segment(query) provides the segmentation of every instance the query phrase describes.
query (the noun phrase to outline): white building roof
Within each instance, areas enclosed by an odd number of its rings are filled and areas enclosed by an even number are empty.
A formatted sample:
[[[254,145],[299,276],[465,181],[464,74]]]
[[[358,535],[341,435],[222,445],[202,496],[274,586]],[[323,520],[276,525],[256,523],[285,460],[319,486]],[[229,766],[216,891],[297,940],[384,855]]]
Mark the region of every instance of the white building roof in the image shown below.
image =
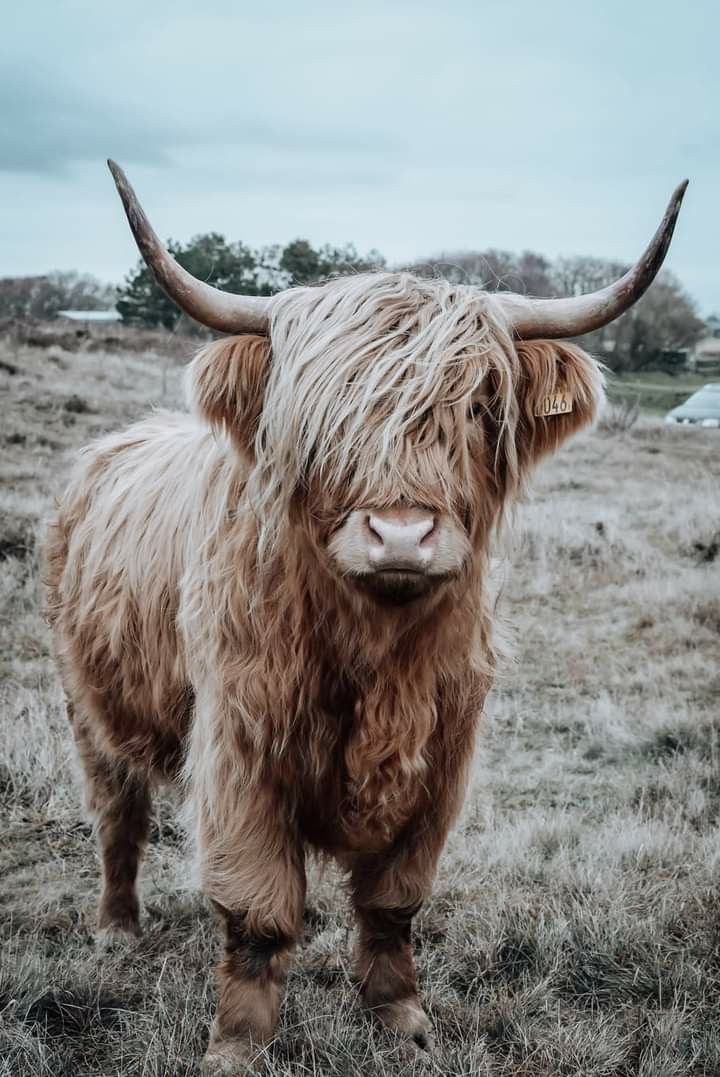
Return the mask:
[[[720,338],[710,336],[702,339],[695,345],[695,354],[700,356],[709,355],[720,355]]]
[[[104,310],[62,310],[58,311],[57,316],[66,318],[77,321],[100,322],[116,322],[121,320],[121,316],[117,310],[113,309],[108,309]]]

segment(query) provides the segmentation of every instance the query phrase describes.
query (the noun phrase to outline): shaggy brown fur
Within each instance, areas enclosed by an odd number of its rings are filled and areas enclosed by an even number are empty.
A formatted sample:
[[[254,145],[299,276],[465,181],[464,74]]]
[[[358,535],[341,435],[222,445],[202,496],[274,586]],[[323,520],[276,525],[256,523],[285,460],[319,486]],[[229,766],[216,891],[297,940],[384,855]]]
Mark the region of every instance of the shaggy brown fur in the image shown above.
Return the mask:
[[[150,782],[184,779],[202,883],[226,923],[226,949],[218,971],[219,1001],[208,1058],[242,1065],[273,1033],[289,954],[302,924],[307,849],[334,856],[346,871],[359,925],[357,969],[365,1001],[387,1025],[424,1043],[429,1024],[418,1002],[410,939],[412,917],[427,897],[447,833],[462,800],[477,721],[493,676],[492,611],[484,581],[491,533],[535,461],[593,418],[603,389],[596,365],[575,346],[542,342],[513,344],[489,301],[480,309],[461,292],[404,276],[380,275],[377,281],[337,283],[291,297],[277,315],[269,340],[243,336],[206,347],[190,369],[190,396],[195,415],[161,414],[90,447],[66,493],[49,536],[51,618],[75,733],[98,825],[105,877],[100,923],[138,931],[135,877],[147,826]],[[458,537],[459,570],[422,598],[400,608],[374,601],[339,570],[330,549],[350,511],[402,502],[432,509]],[[575,403],[569,414],[537,419],[535,403],[560,383],[572,391]]]

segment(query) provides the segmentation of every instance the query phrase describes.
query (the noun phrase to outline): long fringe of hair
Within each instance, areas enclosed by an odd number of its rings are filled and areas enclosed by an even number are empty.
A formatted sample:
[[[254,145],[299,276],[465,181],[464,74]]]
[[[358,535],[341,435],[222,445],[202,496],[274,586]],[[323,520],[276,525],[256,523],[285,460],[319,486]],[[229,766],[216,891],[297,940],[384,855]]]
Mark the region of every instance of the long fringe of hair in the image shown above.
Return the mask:
[[[293,492],[305,488],[311,479],[320,481],[327,490],[360,504],[402,487],[405,458],[404,444],[408,431],[431,418],[438,405],[453,405],[468,398],[492,369],[494,394],[500,417],[501,437],[512,476],[518,477],[512,437],[518,414],[514,386],[517,379],[517,357],[506,321],[491,296],[479,296],[476,290],[442,281],[425,281],[406,273],[376,273],[333,281],[321,287],[290,290],[277,299],[269,329],[273,356],[255,446],[256,465],[247,491],[260,525],[259,559],[262,564],[279,540]],[[469,480],[464,441],[456,455],[464,473],[455,477],[461,483]]]

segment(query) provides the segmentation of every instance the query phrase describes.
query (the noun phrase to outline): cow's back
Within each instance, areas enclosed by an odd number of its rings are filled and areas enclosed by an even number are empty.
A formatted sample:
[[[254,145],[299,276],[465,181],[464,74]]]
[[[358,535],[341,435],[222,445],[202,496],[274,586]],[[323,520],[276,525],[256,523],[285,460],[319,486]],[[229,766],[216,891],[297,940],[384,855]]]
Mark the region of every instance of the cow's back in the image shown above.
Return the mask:
[[[72,715],[90,727],[97,742],[106,751],[121,754],[139,766],[171,776],[178,767],[194,699],[176,623],[182,577],[191,544],[202,543],[200,503],[207,498],[206,486],[221,467],[218,447],[209,431],[189,415],[161,412],[123,432],[106,437],[85,450],[49,528],[47,548],[51,626]]]

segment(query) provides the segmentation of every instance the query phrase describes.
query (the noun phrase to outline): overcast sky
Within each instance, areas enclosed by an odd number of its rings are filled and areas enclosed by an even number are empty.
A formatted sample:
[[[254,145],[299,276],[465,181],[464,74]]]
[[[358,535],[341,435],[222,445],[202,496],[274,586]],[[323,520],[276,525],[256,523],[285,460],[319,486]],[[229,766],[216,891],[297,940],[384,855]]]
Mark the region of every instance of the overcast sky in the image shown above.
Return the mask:
[[[692,180],[668,262],[707,313],[720,307],[720,4],[715,0],[504,0],[331,3],[129,0],[119,3],[28,0],[4,14],[0,51],[0,276],[77,268],[117,282],[137,258],[104,160],[111,155],[125,167],[160,235],[181,240],[210,229],[255,245],[295,238],[377,247],[391,260],[487,246],[632,259],[651,236],[673,186],[686,175]]]

